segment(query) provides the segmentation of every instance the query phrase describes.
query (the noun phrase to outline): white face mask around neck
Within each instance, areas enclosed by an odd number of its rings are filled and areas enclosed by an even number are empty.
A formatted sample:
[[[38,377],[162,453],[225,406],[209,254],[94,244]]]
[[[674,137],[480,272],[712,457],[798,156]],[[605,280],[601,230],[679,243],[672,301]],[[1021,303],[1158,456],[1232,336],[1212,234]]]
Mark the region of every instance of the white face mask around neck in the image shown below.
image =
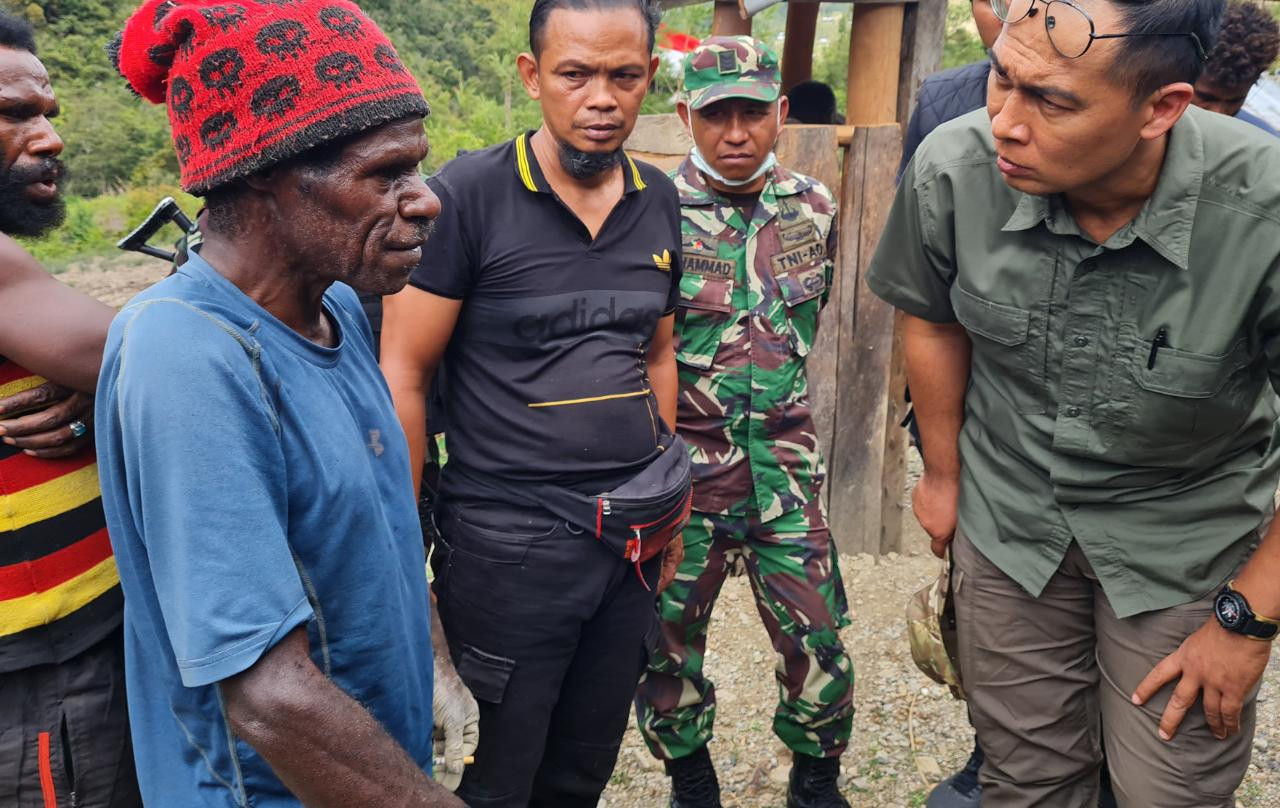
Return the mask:
[[[693,110],[689,108],[689,116],[688,131],[694,142],[690,152],[690,158],[695,167],[706,176],[718,183],[727,187],[741,187],[753,183],[777,165],[776,152],[772,149],[761,165],[750,177],[739,180],[732,180],[725,177],[712,167],[699,150],[696,139],[693,133]],[[777,104],[775,108],[778,128],[781,129],[781,104]]]

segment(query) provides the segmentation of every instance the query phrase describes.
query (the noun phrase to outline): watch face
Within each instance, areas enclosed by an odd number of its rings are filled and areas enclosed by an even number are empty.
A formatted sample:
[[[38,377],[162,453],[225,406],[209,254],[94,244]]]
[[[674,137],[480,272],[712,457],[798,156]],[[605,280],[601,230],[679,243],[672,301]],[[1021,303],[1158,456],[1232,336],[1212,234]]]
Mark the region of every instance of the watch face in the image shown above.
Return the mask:
[[[1247,621],[1247,615],[1238,595],[1233,592],[1222,592],[1215,601],[1215,609],[1219,622],[1226,628],[1234,630],[1242,627]]]

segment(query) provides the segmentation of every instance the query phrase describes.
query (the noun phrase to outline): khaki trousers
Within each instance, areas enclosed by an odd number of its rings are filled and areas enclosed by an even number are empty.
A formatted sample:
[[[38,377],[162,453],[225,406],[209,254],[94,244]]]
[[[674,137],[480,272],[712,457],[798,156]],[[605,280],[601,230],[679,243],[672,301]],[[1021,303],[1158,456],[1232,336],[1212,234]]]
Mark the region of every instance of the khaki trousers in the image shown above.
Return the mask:
[[[1131,704],[1131,693],[1152,668],[1210,618],[1214,592],[1194,603],[1124,619],[1117,618],[1083,552],[1075,543],[1039,598],[1034,598],[996,567],[960,533],[954,542],[955,590],[961,671],[979,741],[987,756],[981,775],[984,808],[1094,808],[1097,804],[1098,776],[1103,738],[1119,808],[1212,808],[1235,805],[1234,795],[1249,765],[1255,726],[1256,691],[1249,696],[1241,719],[1242,733],[1221,742],[1212,737],[1199,702],[1189,711],[1172,743],[1157,738],[1158,721],[1175,686],[1167,686],[1143,708]]]

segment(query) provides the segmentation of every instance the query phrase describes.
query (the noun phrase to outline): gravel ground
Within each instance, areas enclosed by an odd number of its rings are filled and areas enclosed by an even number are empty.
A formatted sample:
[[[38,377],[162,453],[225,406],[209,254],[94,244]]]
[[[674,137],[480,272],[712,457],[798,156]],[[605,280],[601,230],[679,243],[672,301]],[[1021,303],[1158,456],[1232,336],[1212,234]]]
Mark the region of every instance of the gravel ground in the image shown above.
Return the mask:
[[[916,671],[905,639],[905,600],[937,574],[939,562],[928,554],[925,538],[907,511],[908,553],[877,560],[867,556],[846,556],[840,560],[855,623],[842,635],[855,663],[857,712],[852,747],[843,759],[844,792],[856,808],[919,808],[933,784],[965,762],[973,741],[963,705]],[[727,581],[713,619],[707,655],[707,671],[717,685],[719,707],[716,738],[710,747],[723,786],[725,808],[776,808],[784,805],[789,753],[770,732],[777,691],[773,676],[773,653],[754,607],[746,579]],[[1261,692],[1253,762],[1238,796],[1241,808],[1280,808],[1280,665],[1270,667]],[[163,263],[143,257],[117,256],[74,265],[58,277],[116,307],[169,271]],[[633,726],[628,731],[604,804],[608,808],[665,808],[669,784],[661,765],[649,755]]]
[[[874,559],[869,556],[842,556],[842,570],[855,621],[842,635],[854,658],[856,713],[852,746],[843,759],[844,793],[855,808],[916,808],[923,805],[931,786],[966,762],[973,740],[963,704],[916,671],[905,635],[905,600],[935,577],[941,564],[928,553],[926,538],[907,511],[904,527],[909,538],[907,555]],[[725,808],[778,808],[784,805],[790,752],[771,734],[771,718],[777,695],[773,677],[773,653],[755,610],[746,579],[727,581],[711,625],[706,666],[718,692],[717,734],[710,747],[723,788]],[[1280,661],[1269,668],[1261,692],[1253,762],[1238,795],[1241,808],[1280,808]],[[628,731],[610,788],[605,795],[606,808],[665,808],[669,782],[660,764],[649,755],[633,725]]]
[[[855,660],[857,713],[852,747],[843,759],[844,793],[854,806],[881,808],[921,807],[932,784],[965,763],[973,738],[963,705],[915,670],[905,639],[903,600],[936,575],[938,561],[916,554],[896,558],[844,557],[841,562],[856,622],[843,634]],[[787,750],[771,735],[770,724],[776,694],[772,672],[772,652],[755,612],[745,579],[727,582],[712,625],[706,664],[720,696],[717,735],[710,747],[724,791],[726,808],[774,808],[785,804],[785,785],[789,762]],[[1277,705],[1280,666],[1272,665],[1262,692],[1253,764],[1239,795],[1242,808],[1280,807],[1280,709]],[[607,808],[655,808],[666,805],[668,781],[660,765],[650,757],[636,731],[630,728],[606,800]]]

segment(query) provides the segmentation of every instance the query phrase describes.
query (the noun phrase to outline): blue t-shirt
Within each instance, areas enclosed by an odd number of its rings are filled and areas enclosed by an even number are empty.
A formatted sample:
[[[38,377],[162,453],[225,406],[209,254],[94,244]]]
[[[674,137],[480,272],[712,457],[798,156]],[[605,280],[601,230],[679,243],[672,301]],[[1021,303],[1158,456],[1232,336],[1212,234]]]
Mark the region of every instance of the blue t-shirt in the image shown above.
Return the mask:
[[[115,318],[109,333],[96,403],[97,435],[103,500],[124,590],[129,711],[142,796],[148,806],[292,808],[300,805],[252,748],[229,733],[216,683],[250,668],[292,629],[306,625],[314,663],[376,719],[425,771],[431,770],[432,666],[423,546],[410,475],[407,445],[373,354],[368,322],[352,289],[337,283],[324,295],[324,307],[341,335],[339,346],[324,349],[291,330],[194,254],[178,273],[139,295]]]

